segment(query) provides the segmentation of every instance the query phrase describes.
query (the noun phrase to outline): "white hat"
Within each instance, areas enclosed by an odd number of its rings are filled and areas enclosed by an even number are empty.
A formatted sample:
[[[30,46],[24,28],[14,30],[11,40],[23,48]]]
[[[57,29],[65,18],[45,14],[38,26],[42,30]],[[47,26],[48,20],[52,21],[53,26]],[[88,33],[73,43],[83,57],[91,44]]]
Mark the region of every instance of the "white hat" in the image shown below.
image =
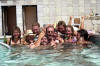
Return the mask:
[[[27,33],[28,34],[32,34],[33,33],[32,30],[31,31],[30,29],[26,31]]]
[[[34,35],[31,29],[30,29],[26,31],[26,35]]]

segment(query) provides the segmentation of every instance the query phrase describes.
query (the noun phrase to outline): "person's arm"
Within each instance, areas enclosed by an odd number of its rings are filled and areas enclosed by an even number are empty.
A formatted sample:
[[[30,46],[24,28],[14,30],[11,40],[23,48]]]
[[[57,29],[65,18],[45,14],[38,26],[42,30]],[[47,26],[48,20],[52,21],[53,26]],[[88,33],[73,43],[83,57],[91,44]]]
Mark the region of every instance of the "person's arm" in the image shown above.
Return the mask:
[[[10,40],[10,38],[7,39],[7,43],[9,46]]]
[[[21,39],[21,45],[24,45],[25,40],[22,38]]]
[[[52,39],[50,43],[52,47],[56,47],[57,46],[55,41]]]
[[[63,44],[64,42],[64,40],[59,36],[56,38],[58,39],[60,44]]]
[[[36,42],[35,41],[33,45],[30,45],[31,50],[32,49],[36,47],[40,46],[41,40],[45,34],[45,32],[43,30],[39,35],[38,40]]]
[[[41,39],[39,39],[35,42],[33,43],[35,44],[30,44],[30,48],[33,49],[39,46],[40,46]]]
[[[80,29],[84,29],[84,16],[82,16],[81,19],[82,19],[80,25],[79,29],[80,27]]]
[[[71,25],[72,23],[72,16],[70,16],[70,21],[69,19],[68,25]]]

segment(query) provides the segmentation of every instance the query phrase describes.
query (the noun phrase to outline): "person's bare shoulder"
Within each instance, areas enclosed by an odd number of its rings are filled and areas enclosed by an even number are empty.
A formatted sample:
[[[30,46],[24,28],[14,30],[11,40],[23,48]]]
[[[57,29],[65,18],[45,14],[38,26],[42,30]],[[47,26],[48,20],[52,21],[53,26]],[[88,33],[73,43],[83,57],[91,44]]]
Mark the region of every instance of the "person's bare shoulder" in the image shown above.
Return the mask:
[[[7,44],[9,44],[10,40],[10,38],[7,38]]]

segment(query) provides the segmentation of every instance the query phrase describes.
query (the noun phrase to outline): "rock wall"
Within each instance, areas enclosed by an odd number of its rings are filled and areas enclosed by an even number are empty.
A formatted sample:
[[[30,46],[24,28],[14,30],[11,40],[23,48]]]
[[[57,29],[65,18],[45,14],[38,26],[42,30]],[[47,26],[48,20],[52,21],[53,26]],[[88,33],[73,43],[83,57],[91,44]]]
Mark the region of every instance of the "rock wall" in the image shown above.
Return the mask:
[[[1,6],[10,6],[14,5],[16,6],[17,16],[17,25],[19,25],[22,31],[23,27],[21,26],[23,25],[22,22],[23,22],[22,13],[22,5],[37,5],[38,17],[38,21],[41,25],[42,27],[43,25],[44,24],[53,24],[54,22],[58,22],[60,20],[64,20],[66,23],[66,25],[69,19],[69,16],[74,16],[74,18],[75,18],[88,15],[93,11],[94,15],[96,13],[100,14],[100,6],[99,8],[100,4],[100,0],[0,0],[0,26],[2,26],[2,11]],[[93,25],[91,24],[91,20],[85,20],[85,28],[89,30],[93,30]],[[99,20],[96,20],[94,21],[95,25],[96,26],[94,26],[96,30],[96,32],[98,28],[100,23],[99,24]],[[2,33],[2,28],[0,28],[0,33]]]

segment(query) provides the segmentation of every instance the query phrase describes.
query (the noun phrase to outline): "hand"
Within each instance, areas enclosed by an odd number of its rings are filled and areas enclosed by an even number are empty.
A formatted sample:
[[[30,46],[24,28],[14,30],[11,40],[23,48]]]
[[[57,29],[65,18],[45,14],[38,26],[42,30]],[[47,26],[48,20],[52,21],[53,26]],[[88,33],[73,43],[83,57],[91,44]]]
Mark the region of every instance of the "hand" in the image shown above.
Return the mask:
[[[42,31],[46,32],[46,27],[42,28],[41,26],[41,32],[44,32]]]
[[[72,18],[74,17],[70,16],[70,20],[72,20]]]
[[[59,43],[64,43],[64,41],[61,37],[57,37],[57,39],[61,42]]]
[[[51,43],[51,46],[55,46],[56,44],[57,43],[53,40],[49,43]]]
[[[81,18],[84,19],[86,17],[82,16]]]

